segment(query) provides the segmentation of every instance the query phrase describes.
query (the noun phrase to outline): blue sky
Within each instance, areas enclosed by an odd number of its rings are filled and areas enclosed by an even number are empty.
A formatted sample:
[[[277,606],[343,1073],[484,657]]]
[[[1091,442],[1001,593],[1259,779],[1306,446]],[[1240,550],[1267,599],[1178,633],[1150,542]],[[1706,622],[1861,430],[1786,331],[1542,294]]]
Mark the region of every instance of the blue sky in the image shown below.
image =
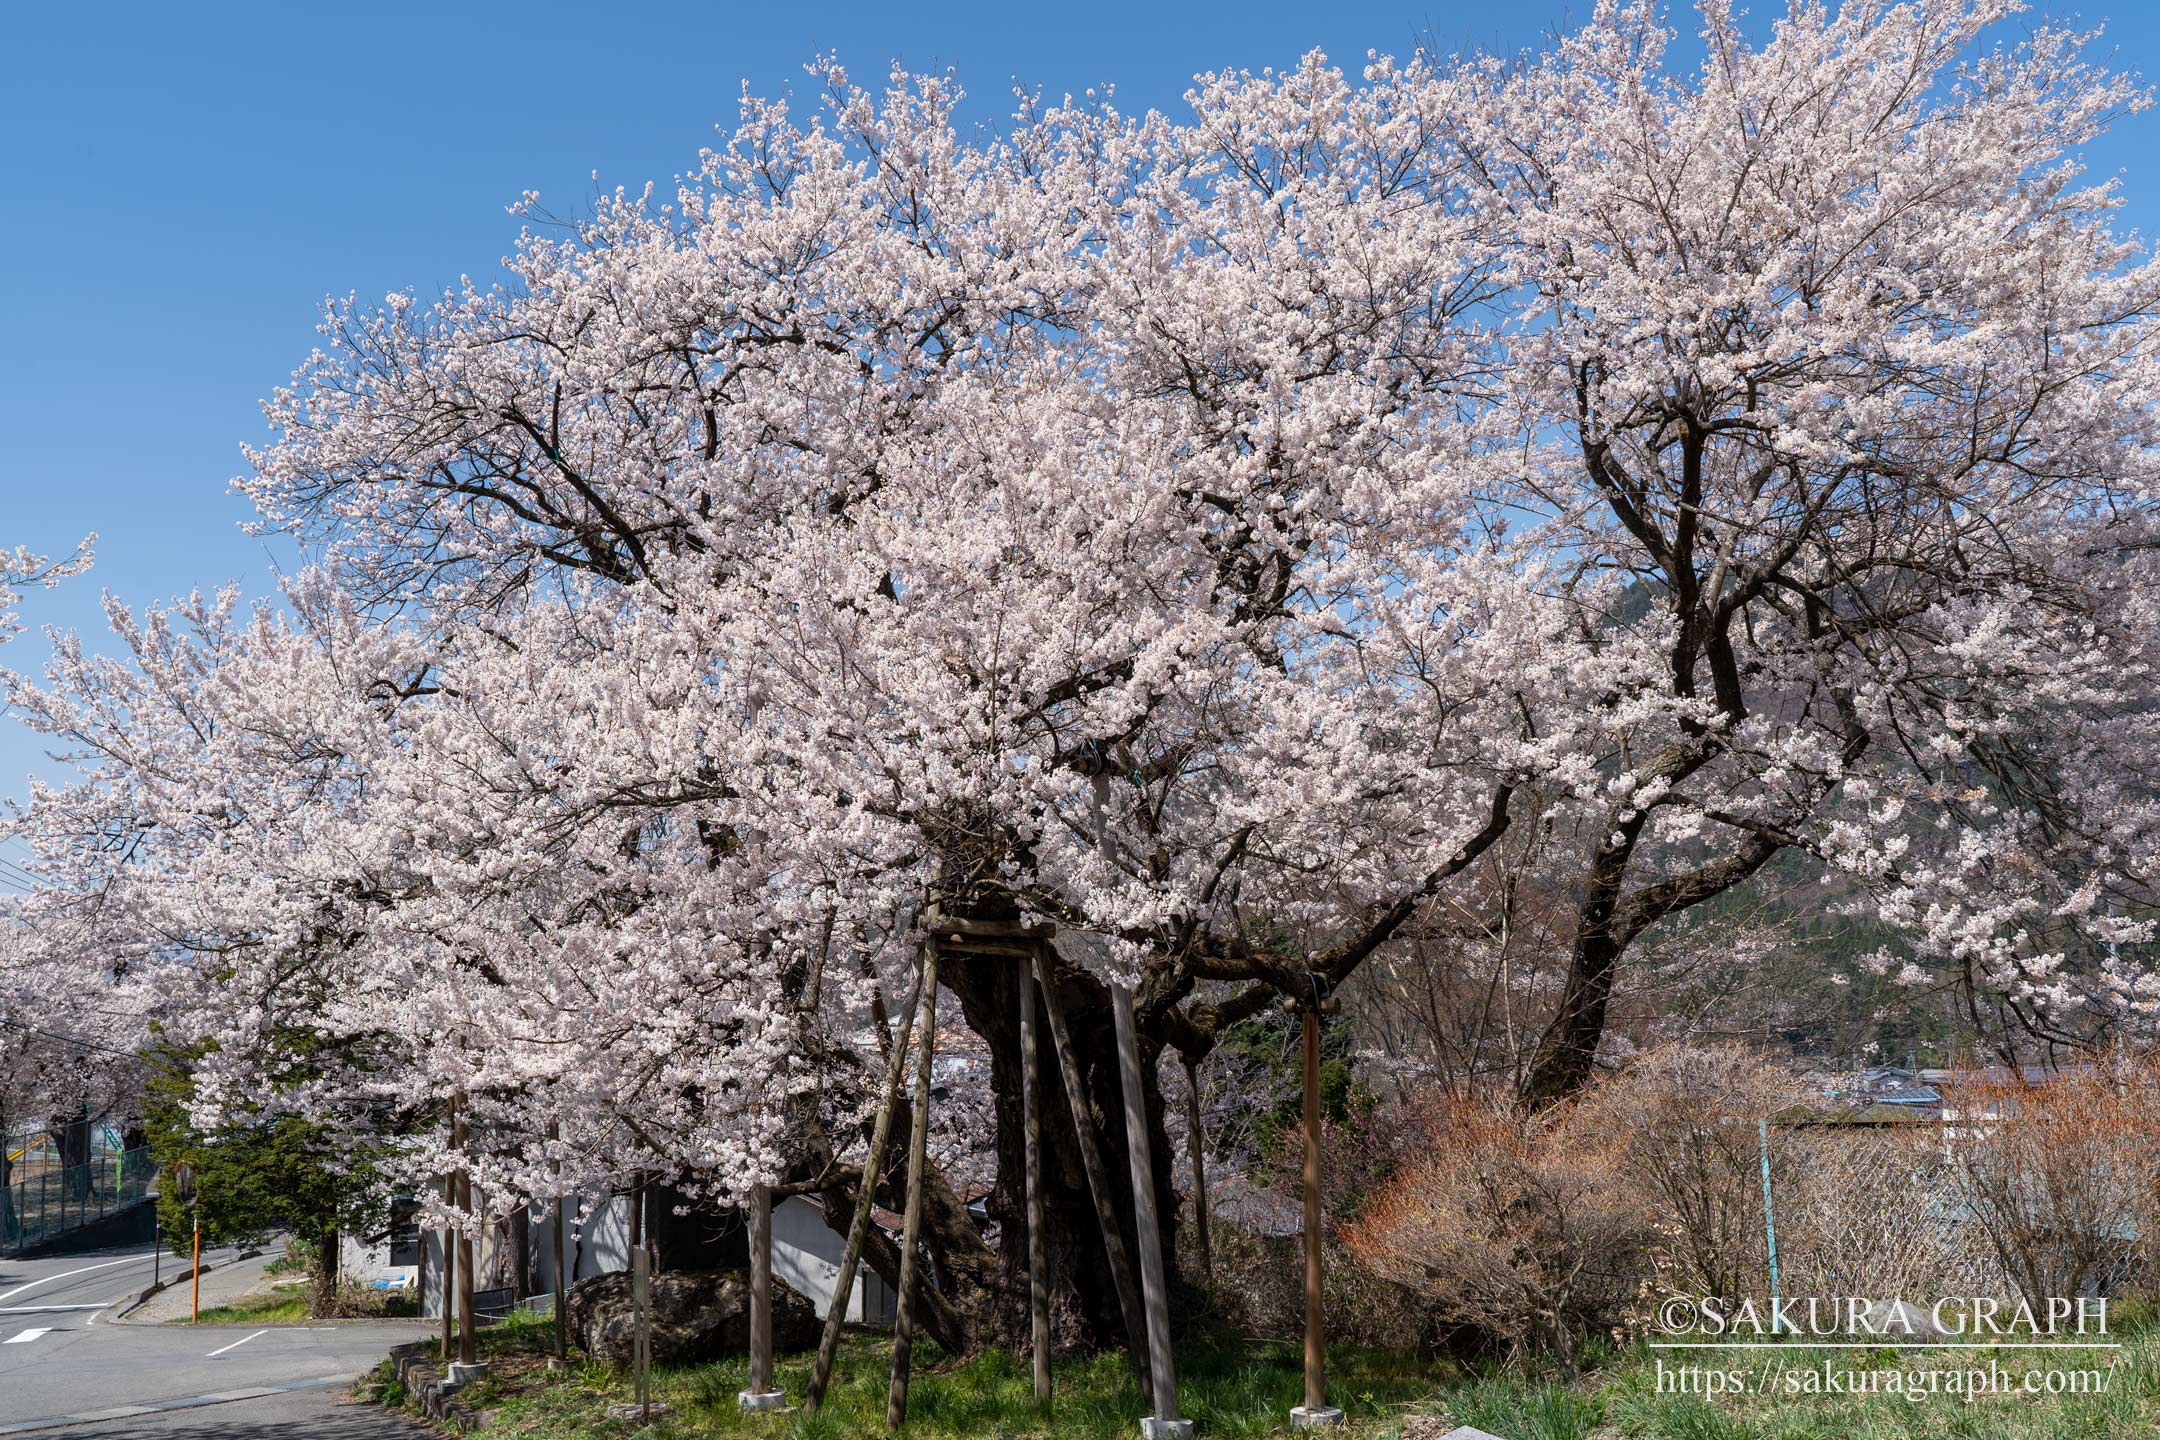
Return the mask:
[[[575,213],[594,187],[671,181],[732,120],[742,81],[765,93],[805,88],[802,63],[828,49],[867,79],[896,58],[916,69],[956,67],[981,121],[1001,117],[1013,77],[1054,94],[1113,83],[1127,108],[1175,107],[1195,70],[1285,64],[1316,45],[1347,64],[1372,47],[1403,54],[1428,33],[1449,46],[1530,46],[1571,12],[1556,1],[1293,5],[1257,0],[1070,5],[573,6],[560,4],[168,5],[50,1],[13,7],[0,57],[0,505],[0,545],[62,550],[91,529],[102,535],[94,574],[26,607],[30,623],[97,629],[101,588],[138,603],[232,580],[267,593],[277,556],[237,528],[249,511],[226,491],[243,443],[266,434],[257,404],[310,349],[318,305],[327,294],[436,291],[462,274],[490,276],[518,230],[503,208],[531,187],[555,213]],[[2137,224],[2160,207],[2152,117],[2141,117],[2092,154],[2096,171],[2124,171]],[[2160,6],[2122,0],[2089,8],[2126,64],[2160,74]],[[18,795],[40,761],[35,737],[0,719],[0,798]],[[11,647],[7,663],[31,669],[44,646],[34,633]]]

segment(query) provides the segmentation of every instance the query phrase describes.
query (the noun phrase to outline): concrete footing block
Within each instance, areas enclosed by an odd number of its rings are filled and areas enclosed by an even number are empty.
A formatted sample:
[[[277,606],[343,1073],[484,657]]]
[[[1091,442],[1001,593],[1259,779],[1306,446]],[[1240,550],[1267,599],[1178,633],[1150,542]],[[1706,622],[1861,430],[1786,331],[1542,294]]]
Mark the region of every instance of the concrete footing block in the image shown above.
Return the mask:
[[[1342,1426],[1345,1422],[1344,1413],[1339,1408],[1323,1405],[1294,1407],[1290,1412],[1291,1428],[1298,1430],[1328,1429]]]
[[[647,1406],[634,1401],[610,1405],[607,1410],[608,1419],[615,1422],[634,1425],[643,1423],[646,1418]],[[669,1416],[673,1408],[666,1403],[655,1401],[649,1404],[649,1418],[659,1419]]]
[[[1193,1421],[1185,1419],[1168,1420],[1150,1416],[1140,1421],[1142,1440],[1192,1440],[1194,1429]]]
[[[1447,1432],[1440,1440],[1501,1440],[1501,1438],[1480,1429],[1464,1425]]]
[[[781,1390],[758,1392],[745,1389],[738,1396],[741,1412],[754,1413],[779,1411],[788,1408],[786,1392]]]

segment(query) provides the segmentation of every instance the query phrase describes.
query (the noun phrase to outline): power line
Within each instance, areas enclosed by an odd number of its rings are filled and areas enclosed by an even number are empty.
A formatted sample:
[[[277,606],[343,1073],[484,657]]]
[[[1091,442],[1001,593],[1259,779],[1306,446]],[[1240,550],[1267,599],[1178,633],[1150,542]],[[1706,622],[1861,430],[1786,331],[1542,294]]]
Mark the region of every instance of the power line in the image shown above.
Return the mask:
[[[13,1029],[59,1042],[126,1058],[135,1058],[137,1051],[119,1049],[83,1038],[46,1030],[21,1022],[0,1018],[0,1026]]]

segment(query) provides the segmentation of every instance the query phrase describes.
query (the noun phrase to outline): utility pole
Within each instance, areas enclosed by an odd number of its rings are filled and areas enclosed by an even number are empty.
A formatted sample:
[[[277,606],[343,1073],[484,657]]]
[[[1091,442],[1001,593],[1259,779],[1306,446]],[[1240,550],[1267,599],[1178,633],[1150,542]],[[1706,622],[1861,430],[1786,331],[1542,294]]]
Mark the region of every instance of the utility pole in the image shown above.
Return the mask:
[[[451,1360],[454,1323],[455,1243],[452,1230],[446,1226],[440,1232],[442,1267],[440,1290],[440,1322],[439,1361],[447,1367]],[[446,1210],[456,1206],[457,1194],[454,1170],[446,1169],[443,1180],[443,1202]],[[456,1132],[457,1099],[454,1093],[446,1101],[446,1131],[452,1138]]]
[[[461,1222],[457,1234],[457,1293],[459,1314],[458,1365],[468,1374],[478,1373],[477,1336],[474,1309],[474,1246],[466,1223]],[[458,1205],[468,1218],[473,1207],[470,1174],[464,1167],[463,1155],[469,1138],[468,1124],[462,1112],[457,1117],[453,1133],[453,1143],[460,1155],[460,1167],[457,1173]]]

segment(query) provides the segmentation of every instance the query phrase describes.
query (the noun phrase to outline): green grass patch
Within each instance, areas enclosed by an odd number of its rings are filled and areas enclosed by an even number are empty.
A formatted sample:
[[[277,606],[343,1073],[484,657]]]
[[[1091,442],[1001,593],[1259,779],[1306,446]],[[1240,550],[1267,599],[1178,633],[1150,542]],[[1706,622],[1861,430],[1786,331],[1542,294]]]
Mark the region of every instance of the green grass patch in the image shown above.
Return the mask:
[[[197,1324],[238,1325],[246,1324],[267,1325],[302,1323],[311,1318],[305,1292],[289,1289],[245,1297],[231,1304],[201,1309]],[[186,1319],[168,1323],[188,1324]]]
[[[1122,1356],[1100,1355],[1061,1363],[1055,1368],[1053,1401],[1047,1410],[1036,1407],[1029,1370],[1000,1350],[955,1361],[922,1338],[911,1379],[907,1435],[933,1440],[1134,1440],[1146,1405]],[[883,1436],[889,1373],[889,1337],[862,1333],[845,1338],[825,1404],[818,1414],[743,1415],[736,1399],[749,1382],[745,1357],[654,1372],[652,1395],[674,1411],[642,1433],[656,1440],[735,1436],[748,1440],[862,1440]],[[630,1378],[573,1353],[565,1369],[546,1369],[553,1322],[535,1317],[488,1329],[481,1338],[489,1378],[460,1399],[491,1412],[489,1433],[566,1440],[627,1433],[605,1421],[606,1408],[634,1398]],[[1302,1401],[1302,1360],[1295,1346],[1213,1339],[1188,1345],[1179,1353],[1181,1404],[1200,1435],[1236,1440],[1289,1433],[1288,1411]],[[1362,1434],[1393,1434],[1409,1407],[1434,1400],[1453,1371],[1449,1364],[1385,1351],[1342,1349],[1330,1353],[1330,1396]],[[808,1386],[811,1355],[779,1356],[775,1382],[799,1400]]]
[[[1329,1352],[1329,1400],[1344,1409],[1354,1440],[1434,1440],[1454,1425],[1469,1424],[1510,1440],[2123,1440],[2160,1434],[2160,1326],[2116,1331],[2123,1348],[2070,1359],[2079,1352],[1880,1347],[1864,1351],[1779,1345],[1774,1351],[1654,1352],[1639,1346],[1600,1356],[1599,1368],[1577,1381],[1511,1368],[1466,1373],[1449,1362],[1395,1352],[1343,1348]],[[652,1395],[673,1411],[643,1431],[608,1423],[605,1409],[633,1398],[630,1378],[573,1353],[568,1367],[547,1369],[552,1322],[523,1316],[481,1337],[491,1374],[463,1399],[491,1412],[490,1433],[544,1440],[589,1440],[631,1434],[650,1440],[869,1440],[883,1436],[890,1339],[865,1332],[845,1339],[825,1406],[817,1414],[743,1415],[736,1400],[748,1377],[742,1357],[655,1372]],[[905,1434],[925,1440],[1136,1440],[1145,1405],[1122,1356],[1100,1355],[1058,1364],[1049,1409],[1036,1407],[1026,1366],[996,1350],[955,1361],[919,1340]],[[1286,1344],[1191,1336],[1179,1352],[1180,1401],[1200,1440],[1249,1440],[1289,1435],[1288,1411],[1303,1398],[1299,1351]],[[2106,1383],[2095,1393],[1989,1395],[1821,1394],[1781,1377],[1818,1372],[1826,1361],[1839,1371],[1874,1376],[1998,1367],[2017,1384],[2025,1374],[2078,1367],[2104,1370]],[[1708,1396],[1660,1382],[1659,1362],[1749,1369],[1749,1393]],[[809,1354],[780,1357],[776,1382],[798,1401],[808,1385]]]

